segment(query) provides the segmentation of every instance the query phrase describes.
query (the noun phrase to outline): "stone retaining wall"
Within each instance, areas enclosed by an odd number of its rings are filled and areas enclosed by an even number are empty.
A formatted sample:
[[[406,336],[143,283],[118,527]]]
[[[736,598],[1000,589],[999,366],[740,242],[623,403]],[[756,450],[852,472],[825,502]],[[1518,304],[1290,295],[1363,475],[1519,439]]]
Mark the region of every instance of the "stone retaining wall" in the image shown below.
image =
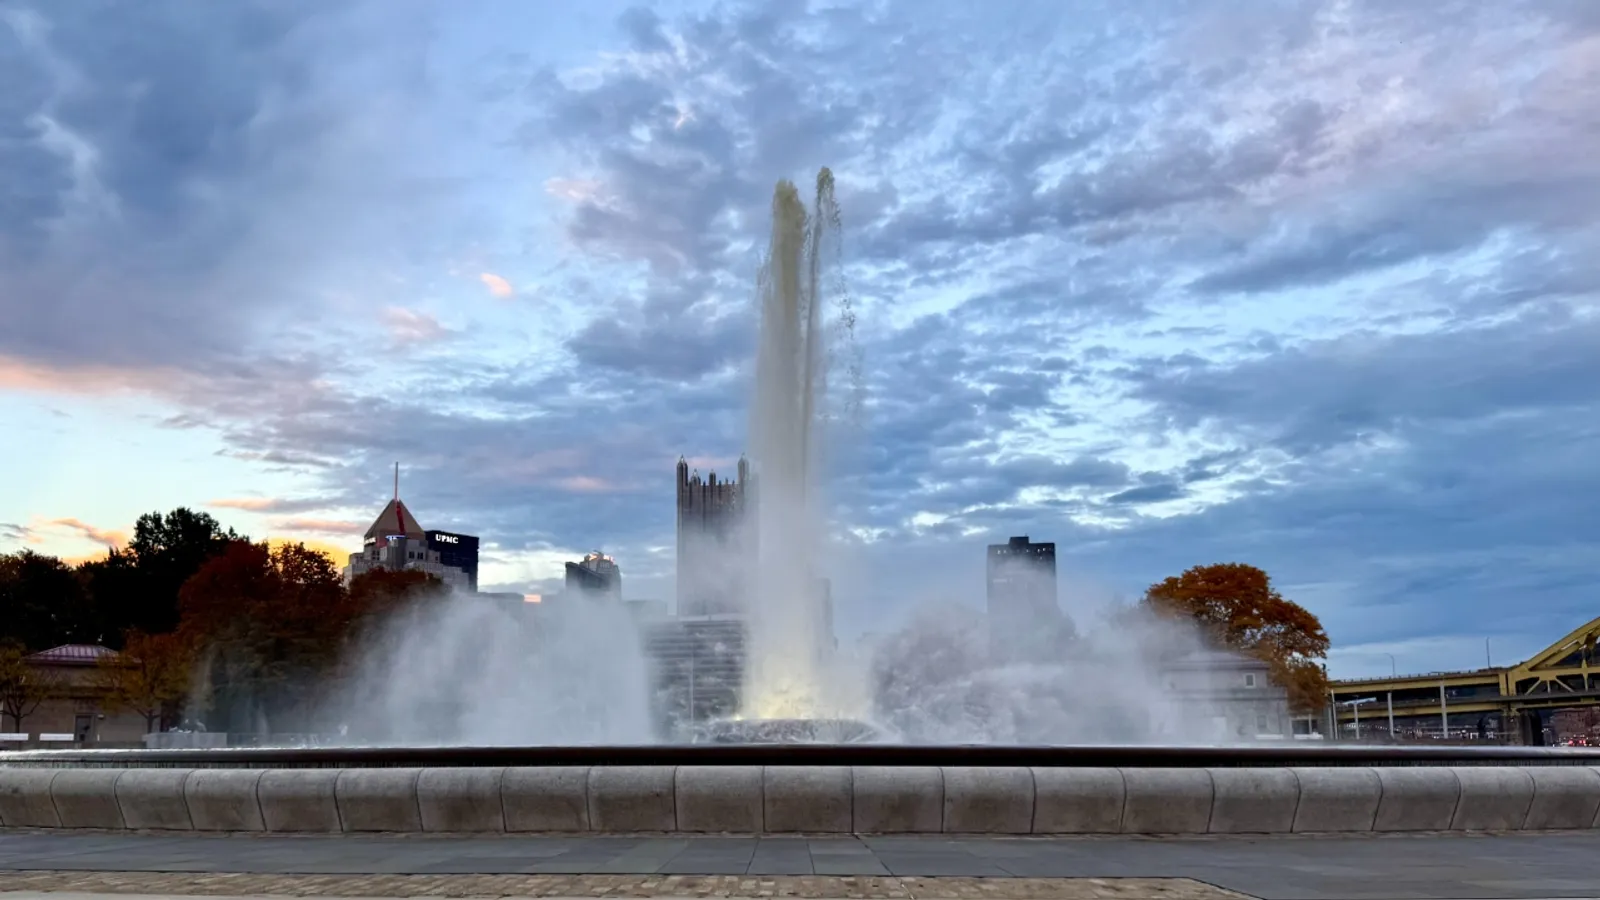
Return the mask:
[[[10,828],[72,828],[231,832],[397,832],[808,833],[1147,834],[1547,830],[1600,828],[1600,767],[1060,768],[727,766],[596,766],[535,768],[155,769],[0,768],[0,825]]]

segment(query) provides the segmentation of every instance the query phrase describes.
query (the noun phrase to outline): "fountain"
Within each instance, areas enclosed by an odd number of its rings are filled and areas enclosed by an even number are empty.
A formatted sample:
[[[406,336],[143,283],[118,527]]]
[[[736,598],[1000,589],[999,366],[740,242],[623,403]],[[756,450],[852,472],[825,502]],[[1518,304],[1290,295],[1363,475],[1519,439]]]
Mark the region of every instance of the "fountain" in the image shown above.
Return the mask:
[[[824,167],[817,176],[814,209],[808,213],[793,182],[779,181],[773,197],[770,246],[758,279],[760,318],[755,394],[750,417],[750,441],[755,473],[754,520],[755,568],[747,597],[750,646],[745,702],[746,713],[761,718],[807,718],[834,711],[835,702],[823,695],[822,667],[825,587],[817,567],[821,521],[817,500],[822,431],[820,414],[828,390],[823,277],[827,236],[838,220],[832,173]]]

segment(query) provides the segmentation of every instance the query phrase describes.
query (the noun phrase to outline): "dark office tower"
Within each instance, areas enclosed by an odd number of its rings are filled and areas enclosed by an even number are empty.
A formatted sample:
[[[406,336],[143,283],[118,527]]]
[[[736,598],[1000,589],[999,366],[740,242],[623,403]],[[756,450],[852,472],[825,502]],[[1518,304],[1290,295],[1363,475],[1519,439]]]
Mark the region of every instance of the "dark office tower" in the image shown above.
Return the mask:
[[[1011,537],[1006,544],[989,545],[987,553],[987,605],[992,656],[1008,662],[1047,659],[1063,622],[1057,599],[1055,543],[1032,543],[1027,536]]]
[[[719,481],[714,471],[703,479],[697,471],[692,472],[682,457],[677,464],[677,580],[678,614],[684,616],[742,614],[745,577],[754,550],[745,526],[750,484],[749,464],[741,456],[735,481]]]
[[[565,567],[565,588],[568,593],[610,597],[615,600],[621,598],[622,578],[620,568],[612,557],[606,556],[597,550],[588,554],[579,562],[566,562]]]
[[[467,573],[470,591],[478,591],[478,576],[480,539],[475,536],[439,531],[427,531],[426,536],[429,549],[438,553],[440,561],[443,565],[459,569]]]

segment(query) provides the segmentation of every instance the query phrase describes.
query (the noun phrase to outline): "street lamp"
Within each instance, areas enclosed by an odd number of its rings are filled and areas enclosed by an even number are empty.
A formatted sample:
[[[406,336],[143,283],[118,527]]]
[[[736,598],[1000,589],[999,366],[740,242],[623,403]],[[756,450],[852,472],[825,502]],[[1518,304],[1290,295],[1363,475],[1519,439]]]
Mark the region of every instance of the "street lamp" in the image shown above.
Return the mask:
[[[1357,741],[1361,739],[1361,734],[1359,726],[1359,710],[1362,704],[1373,702],[1377,699],[1369,696],[1368,698],[1361,698],[1344,702],[1344,704],[1352,707],[1354,716],[1353,725]]]
[[[1393,702],[1393,692],[1391,688],[1387,695],[1388,715],[1388,725],[1390,738],[1393,740],[1395,733]],[[1385,653],[1389,658],[1391,662],[1391,680],[1397,680],[1397,665],[1395,656],[1391,653]]]

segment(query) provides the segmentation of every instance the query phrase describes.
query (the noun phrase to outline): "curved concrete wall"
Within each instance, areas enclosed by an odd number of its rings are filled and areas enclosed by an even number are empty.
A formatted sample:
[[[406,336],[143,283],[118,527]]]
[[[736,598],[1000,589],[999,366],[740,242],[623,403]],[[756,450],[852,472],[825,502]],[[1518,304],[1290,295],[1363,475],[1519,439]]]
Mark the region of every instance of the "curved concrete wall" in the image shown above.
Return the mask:
[[[1600,827],[1600,767],[1079,768],[736,766],[582,766],[537,768],[217,769],[76,769],[0,768],[0,826],[20,828],[79,828],[230,832],[427,832],[1160,834],[1588,829]]]

